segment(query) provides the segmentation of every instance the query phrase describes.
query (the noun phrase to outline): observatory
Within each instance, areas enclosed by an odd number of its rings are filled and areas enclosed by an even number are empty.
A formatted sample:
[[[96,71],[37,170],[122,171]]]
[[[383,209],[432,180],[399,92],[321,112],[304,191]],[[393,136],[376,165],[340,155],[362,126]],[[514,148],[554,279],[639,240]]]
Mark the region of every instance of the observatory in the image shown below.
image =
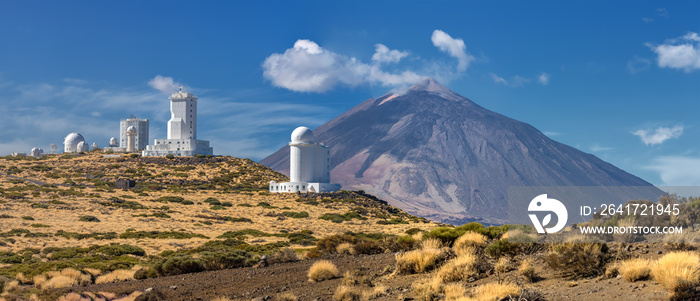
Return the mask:
[[[43,149],[35,147],[33,148],[32,148],[30,152],[30,156],[33,157],[37,158],[42,156],[44,153]]]
[[[74,132],[67,135],[64,140],[64,153],[71,153],[87,151],[88,150],[88,146],[85,141],[84,137],[79,133]]]
[[[182,86],[178,93],[174,93],[169,97],[170,101],[171,118],[168,122],[167,127],[167,139],[155,139],[154,144],[146,146],[146,150],[142,152],[142,156],[165,156],[169,154],[177,156],[191,156],[199,154],[204,155],[213,155],[213,148],[209,146],[209,141],[201,140],[197,140],[197,102],[198,98],[191,93],[184,91]]]
[[[133,114],[129,118],[120,120],[120,135],[119,146],[122,148],[127,149],[128,138],[128,134],[127,132],[128,128],[133,127],[136,131],[135,140],[135,144],[134,146],[135,150],[145,150],[149,140],[149,119],[142,119],[136,118]]]
[[[274,193],[297,192],[319,192],[336,191],[341,188],[339,184],[330,184],[330,152],[329,147],[319,143],[315,143],[312,131],[308,128],[303,126],[297,128],[292,132],[290,145],[290,182],[278,183],[271,181],[269,185],[269,191]]]

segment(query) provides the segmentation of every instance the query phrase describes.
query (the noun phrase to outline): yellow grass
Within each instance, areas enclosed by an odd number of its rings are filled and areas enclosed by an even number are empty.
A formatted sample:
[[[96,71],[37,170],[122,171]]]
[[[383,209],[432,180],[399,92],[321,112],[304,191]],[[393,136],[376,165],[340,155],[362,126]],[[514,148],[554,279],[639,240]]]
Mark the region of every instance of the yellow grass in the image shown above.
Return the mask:
[[[290,292],[287,292],[279,294],[275,300],[282,301],[297,301],[298,299],[296,295]]]
[[[433,238],[429,239],[423,240],[420,243],[420,248],[423,249],[440,249],[444,246],[441,240]]]
[[[523,260],[522,261],[518,269],[521,274],[528,282],[532,282],[538,278],[538,277],[535,270],[534,261],[532,258],[527,258]]]
[[[332,262],[325,260],[321,260],[314,263],[310,268],[308,274],[309,280],[312,281],[317,282],[335,278],[339,277],[339,272],[336,266]]]
[[[511,270],[512,269],[510,260],[509,259],[505,257],[501,257],[494,266],[495,271],[498,273],[502,274],[507,272]]]
[[[334,300],[339,301],[357,301],[361,300],[362,296],[361,291],[360,293],[357,289],[350,287],[341,285],[337,288],[335,293],[333,297]]]
[[[431,270],[436,267],[437,263],[443,259],[447,254],[444,250],[436,248],[424,248],[401,253],[396,255],[396,269],[398,273],[422,273]]]
[[[471,277],[478,275],[478,262],[479,258],[473,254],[464,254],[446,262],[443,266],[439,268],[434,277],[435,281],[442,283],[448,283],[467,280]]]
[[[219,296],[221,297],[217,297],[211,300],[212,301],[233,301],[233,299],[227,297]]]
[[[336,248],[336,252],[340,254],[351,254],[354,252],[353,247],[353,245],[349,243],[340,243]]]
[[[454,251],[458,254],[461,254],[466,251],[473,251],[472,248],[482,248],[486,247],[487,243],[487,237],[479,233],[473,232],[468,230],[466,233],[456,239],[453,246]]]
[[[364,300],[367,300],[379,297],[384,296],[387,294],[387,287],[383,285],[377,285],[372,289],[365,292],[364,292],[362,296]]]
[[[491,301],[500,300],[504,298],[509,297],[517,298],[519,295],[521,290],[516,284],[510,283],[499,284],[494,282],[492,282],[477,287],[474,291],[474,294],[472,300],[481,301]]]
[[[67,287],[78,285],[90,284],[92,279],[90,275],[83,274],[78,270],[71,268],[67,268],[60,271],[50,271],[34,277],[35,285],[44,290]]]
[[[134,279],[134,274],[137,270],[132,269],[128,270],[115,270],[107,274],[97,277],[94,284],[98,284],[116,282]]]
[[[450,301],[458,300],[466,296],[467,296],[467,291],[465,287],[461,284],[459,283],[452,283],[448,284],[443,287],[443,291],[445,295],[445,300]]]
[[[675,296],[681,296],[684,292],[688,292],[700,283],[700,256],[693,252],[673,252],[667,254],[658,260],[656,264],[652,266],[651,274],[656,281],[662,286],[668,290],[670,295]]]
[[[623,261],[619,263],[618,272],[625,280],[632,282],[645,279],[649,277],[651,272],[651,267],[652,263],[650,259],[636,258]]]

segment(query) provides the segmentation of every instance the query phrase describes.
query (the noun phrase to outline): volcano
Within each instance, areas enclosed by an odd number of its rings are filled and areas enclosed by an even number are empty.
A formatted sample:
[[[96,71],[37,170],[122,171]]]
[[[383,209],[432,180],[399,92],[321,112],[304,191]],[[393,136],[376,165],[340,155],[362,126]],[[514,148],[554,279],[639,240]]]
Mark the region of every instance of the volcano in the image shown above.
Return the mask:
[[[484,108],[468,99],[453,92],[432,79],[425,79],[409,88],[403,95],[391,94],[369,99],[314,130],[315,141],[331,146],[331,182],[341,184],[345,190],[364,190],[412,214],[447,223],[458,224],[474,221],[490,224],[503,223],[508,216],[508,186],[651,186],[651,184],[592,155],[551,139],[529,124],[512,119]],[[259,163],[286,174],[289,174],[289,148],[285,146]]]

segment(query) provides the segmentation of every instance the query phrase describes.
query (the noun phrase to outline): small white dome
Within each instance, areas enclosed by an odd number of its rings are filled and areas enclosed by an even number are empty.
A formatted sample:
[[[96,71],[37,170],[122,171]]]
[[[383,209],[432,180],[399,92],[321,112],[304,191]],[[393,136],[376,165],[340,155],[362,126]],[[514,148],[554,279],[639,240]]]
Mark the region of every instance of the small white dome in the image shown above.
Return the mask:
[[[129,126],[126,131],[128,133],[137,133],[137,129],[133,126]]]
[[[87,143],[84,141],[82,141],[77,144],[77,151],[89,151]]]
[[[313,142],[314,138],[313,136],[313,132],[309,128],[302,126],[300,126],[293,131],[291,135],[291,141],[294,142]]]
[[[115,137],[111,137],[109,141],[109,145],[112,146],[117,146],[118,144],[118,142],[116,138]]]
[[[81,134],[73,132],[66,136],[64,140],[64,145],[75,145],[77,146],[79,142],[84,142],[85,140]]]
[[[36,147],[32,148],[31,151],[32,153],[37,151],[40,150]]]

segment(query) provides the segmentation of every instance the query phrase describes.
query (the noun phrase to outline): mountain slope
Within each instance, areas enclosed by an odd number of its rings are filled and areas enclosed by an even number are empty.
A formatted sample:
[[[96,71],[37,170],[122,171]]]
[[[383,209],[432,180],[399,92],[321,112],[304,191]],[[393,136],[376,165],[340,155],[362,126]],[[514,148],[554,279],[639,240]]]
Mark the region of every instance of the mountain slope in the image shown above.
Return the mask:
[[[440,221],[458,223],[474,220],[498,223],[507,217],[507,186],[561,186],[566,185],[589,186],[647,186],[651,184],[591,155],[550,139],[530,125],[488,110],[453,92],[430,78],[413,85],[404,95],[388,94],[376,99],[369,99],[313,131],[316,141],[331,146],[332,180],[348,190],[362,189],[414,214]],[[283,173],[288,173],[289,166],[287,146],[259,162]]]

